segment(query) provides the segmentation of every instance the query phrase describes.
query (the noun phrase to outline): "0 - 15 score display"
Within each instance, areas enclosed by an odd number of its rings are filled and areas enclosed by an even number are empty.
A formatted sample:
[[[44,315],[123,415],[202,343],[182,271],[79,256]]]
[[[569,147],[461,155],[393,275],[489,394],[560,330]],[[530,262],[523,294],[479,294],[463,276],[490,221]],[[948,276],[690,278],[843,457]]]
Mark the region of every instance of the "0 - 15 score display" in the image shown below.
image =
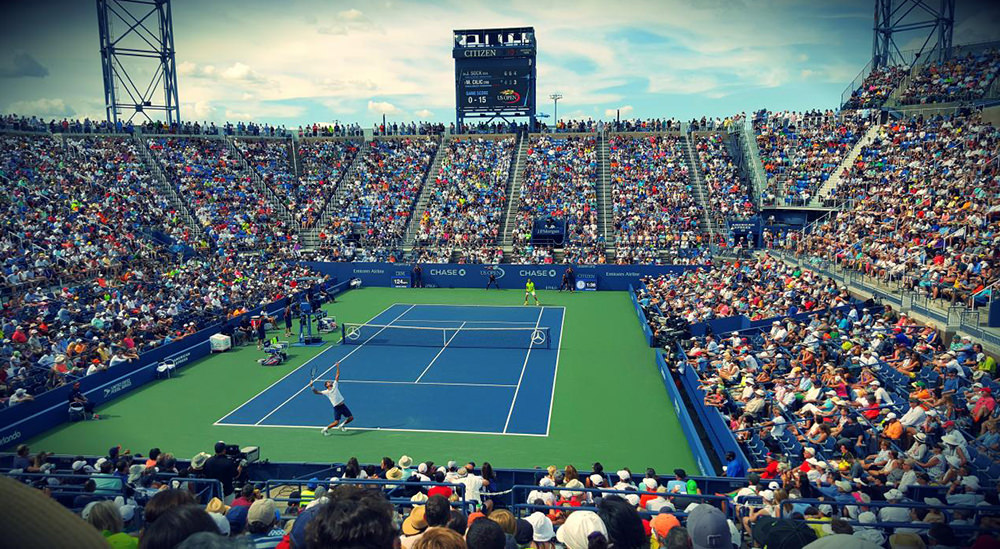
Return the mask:
[[[479,60],[462,60],[459,72],[459,109],[467,111],[482,110],[494,110],[508,108],[526,108],[530,103],[531,77],[531,59],[520,59],[498,60],[494,59],[487,63]]]

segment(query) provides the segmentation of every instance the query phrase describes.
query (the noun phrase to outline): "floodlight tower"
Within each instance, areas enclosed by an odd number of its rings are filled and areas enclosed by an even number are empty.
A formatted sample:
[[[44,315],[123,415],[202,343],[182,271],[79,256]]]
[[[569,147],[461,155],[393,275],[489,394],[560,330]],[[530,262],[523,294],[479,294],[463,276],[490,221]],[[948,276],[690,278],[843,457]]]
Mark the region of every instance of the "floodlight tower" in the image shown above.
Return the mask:
[[[919,37],[926,33],[916,55],[916,59],[942,61],[948,58],[951,52],[955,9],[955,0],[938,0],[938,7],[931,6],[936,0],[874,0],[874,14],[872,68],[879,68],[899,64],[905,64],[914,60],[905,59],[899,45],[902,39]]]
[[[558,124],[558,101],[564,97],[561,93],[555,92],[557,93],[550,94],[549,98],[553,100],[554,105],[553,124],[553,131],[555,131]]]
[[[170,0],[96,0],[98,18],[106,113],[108,123],[129,122],[138,114],[152,122],[151,111],[161,111],[168,124],[180,121],[173,31]]]

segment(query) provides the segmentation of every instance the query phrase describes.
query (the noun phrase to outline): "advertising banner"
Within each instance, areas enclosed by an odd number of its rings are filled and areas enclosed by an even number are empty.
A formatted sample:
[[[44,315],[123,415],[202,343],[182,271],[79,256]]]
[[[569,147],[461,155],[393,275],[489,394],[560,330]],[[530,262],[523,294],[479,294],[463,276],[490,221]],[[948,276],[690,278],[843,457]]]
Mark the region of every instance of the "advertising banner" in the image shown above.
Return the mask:
[[[529,277],[539,290],[557,290],[561,284],[563,274],[569,265],[485,264],[446,264],[421,264],[424,287],[459,288],[485,288],[490,274],[495,274],[500,287],[506,289],[523,289]],[[627,291],[630,285],[637,285],[641,277],[681,272],[702,266],[674,265],[573,265],[579,290],[581,281],[597,290]],[[305,265],[323,274],[327,274],[344,281],[354,278],[360,279],[363,285],[382,287],[401,287],[403,278],[408,284],[412,275],[413,265],[404,263],[342,262],[304,262]]]

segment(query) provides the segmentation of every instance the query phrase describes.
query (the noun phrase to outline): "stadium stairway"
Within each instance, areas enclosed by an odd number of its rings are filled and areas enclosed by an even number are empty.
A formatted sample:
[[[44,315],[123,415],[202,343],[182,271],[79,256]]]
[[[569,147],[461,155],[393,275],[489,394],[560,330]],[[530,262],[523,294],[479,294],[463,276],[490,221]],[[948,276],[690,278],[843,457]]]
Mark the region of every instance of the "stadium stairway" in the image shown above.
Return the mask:
[[[173,207],[180,213],[180,217],[193,232],[196,237],[203,240],[206,236],[201,223],[195,216],[188,204],[181,196],[172,182],[167,177],[160,164],[151,154],[140,130],[131,135],[137,149],[141,154],[143,161],[158,189],[168,200]]]
[[[292,160],[292,166],[295,178],[299,178],[302,176],[303,172],[301,160],[299,153],[299,139],[290,139],[289,149],[290,157]]]
[[[286,201],[279,197],[270,186],[267,185],[257,171],[250,165],[245,156],[236,146],[234,142],[236,138],[232,136],[226,136],[225,139],[227,146],[232,154],[239,160],[242,170],[249,175],[251,184],[257,191],[262,193],[277,211],[281,219],[290,227],[295,229],[299,229],[299,223],[288,209]]]
[[[599,159],[600,171],[597,185],[598,199],[598,231],[603,237],[606,244],[606,257],[610,263],[614,260],[616,251],[613,245],[614,241],[612,230],[614,226],[612,206],[610,169],[609,160],[609,146],[606,132],[599,135]]]
[[[680,145],[684,152],[684,157],[688,168],[689,178],[689,182],[696,202],[701,208],[701,221],[703,229],[708,232],[713,239],[720,230],[713,219],[708,213],[708,190],[705,185],[701,167],[693,146],[690,133],[684,133],[681,138]]]
[[[420,193],[414,205],[411,217],[406,230],[403,242],[403,249],[407,252],[411,251],[416,237],[420,227],[420,221],[424,212],[426,211],[428,202],[434,186],[430,180],[440,173],[440,166],[446,154],[445,150],[452,136],[444,136],[438,144],[434,158],[425,176]]]
[[[502,240],[502,248],[506,259],[508,259],[513,250],[513,233],[515,225],[513,218],[518,211],[520,202],[520,194],[523,182],[523,177],[529,140],[528,134],[520,133],[517,138],[515,161],[511,164],[507,187],[508,210],[501,228]]]
[[[332,204],[339,204],[342,199],[345,187],[342,182],[354,177],[363,159],[370,149],[369,141],[364,139],[353,159],[351,164],[337,183],[337,187],[318,214],[316,218],[320,220],[311,228],[301,232],[300,239],[303,247],[307,249],[314,249],[318,248],[320,244],[319,237],[323,225],[322,220],[326,218],[330,209]],[[296,154],[296,161],[300,163],[298,154]],[[301,166],[297,170],[302,173]]]
[[[881,125],[877,124],[873,124],[866,132],[864,136],[857,142],[848,154],[819,189],[815,196],[810,200],[810,206],[817,207],[822,207],[824,199],[828,198],[830,194],[839,184],[845,171],[851,167],[861,152],[863,148],[872,143],[878,134]]]

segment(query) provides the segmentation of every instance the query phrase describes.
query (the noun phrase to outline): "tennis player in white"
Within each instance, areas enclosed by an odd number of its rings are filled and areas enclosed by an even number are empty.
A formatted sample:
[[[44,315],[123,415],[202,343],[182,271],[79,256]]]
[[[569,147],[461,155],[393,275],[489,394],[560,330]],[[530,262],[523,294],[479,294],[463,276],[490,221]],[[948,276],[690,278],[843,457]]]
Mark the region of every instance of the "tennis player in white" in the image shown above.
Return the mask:
[[[346,431],[346,425],[354,419],[352,414],[339,390],[339,383],[340,365],[338,361],[335,366],[335,375],[334,380],[325,382],[325,390],[319,391],[312,387],[313,394],[324,395],[329,399],[334,408],[334,421],[325,427],[321,431],[324,436],[329,436],[329,430],[339,426],[341,431]],[[341,417],[347,418],[341,423]]]

